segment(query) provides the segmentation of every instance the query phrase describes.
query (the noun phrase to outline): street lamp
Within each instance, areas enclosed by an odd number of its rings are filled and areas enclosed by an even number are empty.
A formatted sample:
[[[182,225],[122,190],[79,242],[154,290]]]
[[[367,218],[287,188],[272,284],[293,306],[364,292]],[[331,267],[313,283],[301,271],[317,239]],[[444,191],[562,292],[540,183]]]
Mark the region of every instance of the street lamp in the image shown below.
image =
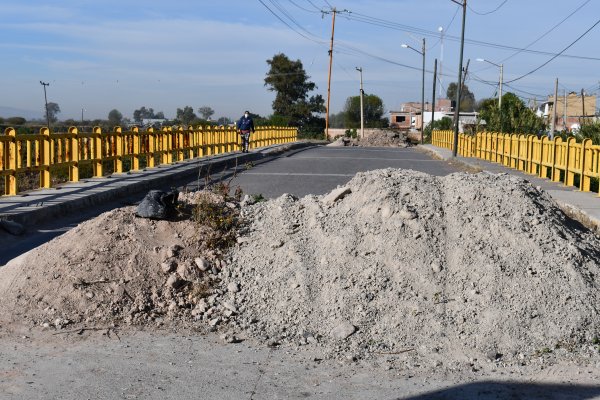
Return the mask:
[[[356,70],[360,72],[360,93],[361,123],[361,129],[360,138],[364,138],[364,111],[363,100],[364,92],[363,88],[362,67],[356,67]]]
[[[492,65],[499,67],[500,71],[499,88],[499,102],[498,100],[499,109],[501,109],[502,95],[503,75],[503,64],[497,64],[488,60],[481,58],[477,58],[476,60],[480,62],[486,62]]]
[[[421,107],[421,144],[423,144],[424,138],[424,111],[425,113],[424,104],[424,96],[425,74],[425,57],[426,53],[425,48],[425,37],[422,40],[422,50],[420,51],[414,48],[407,44],[401,44],[401,47],[411,49],[416,52],[422,55],[422,86]]]
[[[40,81],[40,83],[43,87],[44,89],[45,105],[47,121],[47,126],[49,130],[50,128],[50,123],[48,106],[46,90],[46,87],[49,86],[49,83],[47,83]]]

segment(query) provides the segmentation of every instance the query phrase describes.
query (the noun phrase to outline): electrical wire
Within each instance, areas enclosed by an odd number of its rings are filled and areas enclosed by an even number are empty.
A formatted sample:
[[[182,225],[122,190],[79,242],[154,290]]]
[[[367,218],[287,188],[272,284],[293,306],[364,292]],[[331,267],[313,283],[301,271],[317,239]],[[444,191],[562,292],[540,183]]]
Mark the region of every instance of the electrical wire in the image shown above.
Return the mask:
[[[507,3],[508,0],[504,0],[498,7],[493,10],[489,12],[481,13],[476,11],[468,5],[467,6],[473,13],[483,16],[491,14],[497,11],[503,6]]]
[[[314,42],[319,44],[323,44],[327,42],[322,40],[317,38],[318,39],[312,38],[310,37],[297,30],[293,27],[270,8],[261,0],[258,0],[261,4],[279,20],[289,28],[293,31],[306,39]]]
[[[354,12],[349,12],[341,16],[343,18],[367,24],[395,30],[418,34],[423,36],[439,38],[439,33],[425,29],[410,26],[378,18],[372,17],[362,14]],[[485,47],[489,47],[504,50],[515,51],[541,55],[552,56],[557,55],[556,53],[534,50],[523,48],[470,39],[465,39],[464,42],[470,44]],[[568,58],[588,60],[600,61],[600,58],[596,57],[572,55],[559,53],[558,55],[564,58]],[[443,36],[450,41],[460,42],[462,38],[452,35]]]
[[[289,2],[298,8],[304,11],[311,13],[315,13],[320,14],[321,12],[320,10],[316,11],[317,10],[310,10],[301,6],[294,1],[292,0],[288,0]]]
[[[507,83],[511,83],[517,81],[530,75],[542,68],[558,57],[558,56],[571,47],[586,35],[594,28],[600,23],[600,19],[597,21],[581,35],[576,39],[572,42],[559,53],[554,56],[541,65],[527,73],[519,77],[506,82]]]
[[[590,2],[592,0],[587,0],[579,6],[572,12],[552,27],[547,31],[541,35],[535,40],[524,47],[524,49],[527,49],[545,37],[566,21],[578,11]],[[499,62],[504,64],[504,62],[521,53],[523,51],[520,50]]]

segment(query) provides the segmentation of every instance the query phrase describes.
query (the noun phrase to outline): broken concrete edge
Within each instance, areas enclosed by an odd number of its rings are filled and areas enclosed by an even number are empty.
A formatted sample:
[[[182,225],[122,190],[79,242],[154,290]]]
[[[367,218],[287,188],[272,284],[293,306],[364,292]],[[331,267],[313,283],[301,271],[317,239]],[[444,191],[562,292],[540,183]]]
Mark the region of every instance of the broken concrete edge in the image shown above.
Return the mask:
[[[31,210],[16,210],[11,213],[0,214],[0,219],[15,222],[27,227],[52,218],[64,216],[82,209],[105,203],[122,199],[129,196],[141,195],[150,190],[167,185],[175,181],[198,174],[199,168],[208,171],[220,168],[229,168],[268,159],[290,151],[322,145],[319,141],[300,141],[278,145],[274,145],[248,153],[238,153],[222,154],[194,159],[167,165],[162,165],[152,168],[148,168],[147,171],[154,171],[162,169],[185,166],[185,168],[179,169],[171,173],[113,188],[74,199],[44,206]],[[145,171],[139,171],[112,175],[116,177],[131,174],[143,174]],[[68,187],[69,183],[65,183],[62,188]],[[92,179],[111,179],[106,177]]]

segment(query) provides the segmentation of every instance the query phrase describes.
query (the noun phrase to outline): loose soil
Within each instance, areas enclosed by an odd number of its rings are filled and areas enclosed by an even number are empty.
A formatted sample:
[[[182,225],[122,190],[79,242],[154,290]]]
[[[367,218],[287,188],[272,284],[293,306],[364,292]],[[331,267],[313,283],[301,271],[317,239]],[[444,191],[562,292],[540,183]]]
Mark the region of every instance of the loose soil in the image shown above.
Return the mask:
[[[408,170],[386,169],[357,174],[348,184],[324,196],[307,196],[299,200],[289,195],[254,204],[249,196],[239,204],[202,192],[182,195],[182,217],[176,221],[154,221],[135,217],[135,208],[128,207],[108,212],[83,224],[0,269],[0,313],[3,327],[19,324],[58,331],[93,326],[210,330],[222,332],[224,341],[231,342],[252,338],[267,345],[321,350],[323,357],[354,361],[385,356],[390,367],[458,370],[479,369],[495,366],[548,365],[559,361],[588,366],[599,362],[600,308],[600,240],[595,234],[564,214],[547,194],[521,179],[505,175],[459,173],[440,178]],[[207,226],[188,218],[195,206],[209,200],[225,208],[229,217],[244,222],[234,246],[227,251],[214,250],[215,235]]]

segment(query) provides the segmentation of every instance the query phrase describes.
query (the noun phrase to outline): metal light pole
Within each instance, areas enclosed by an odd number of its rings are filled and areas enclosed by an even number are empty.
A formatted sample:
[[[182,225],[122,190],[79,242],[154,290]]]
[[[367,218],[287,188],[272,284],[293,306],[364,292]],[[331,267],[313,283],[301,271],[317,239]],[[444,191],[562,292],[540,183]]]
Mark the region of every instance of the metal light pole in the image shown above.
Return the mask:
[[[409,45],[405,44],[402,44],[401,47],[411,49],[416,52],[422,55],[422,79],[421,114],[421,144],[425,143],[424,142],[424,115],[425,111],[424,102],[425,78],[425,57],[426,53],[425,48],[425,37],[422,40],[422,50],[420,51],[415,49]]]
[[[50,123],[48,106],[46,90],[46,86],[49,86],[49,83],[45,83],[41,81],[40,80],[40,84],[43,85],[44,90],[45,104],[46,113],[47,121],[47,126],[50,131]]]
[[[501,109],[502,98],[503,74],[503,64],[498,64],[482,58],[477,58],[476,60],[480,62],[486,62],[492,65],[499,67],[500,71],[499,90],[499,99],[498,104],[500,111]]]
[[[363,99],[364,93],[363,86],[362,67],[356,67],[356,70],[360,72],[360,93],[361,123],[361,129],[360,138],[364,138],[364,112]]]
[[[81,121],[83,127],[84,119],[84,111],[86,111],[82,106],[81,111]]]
[[[459,60],[457,93],[456,94],[455,121],[453,143],[453,157],[457,156],[458,149],[459,119],[460,114],[459,114],[462,85],[461,83],[462,79],[462,66],[463,62],[464,42],[465,24],[467,4],[467,0],[463,0],[461,3],[456,0],[450,0],[457,4],[462,5],[463,9],[462,22],[460,55]]]

